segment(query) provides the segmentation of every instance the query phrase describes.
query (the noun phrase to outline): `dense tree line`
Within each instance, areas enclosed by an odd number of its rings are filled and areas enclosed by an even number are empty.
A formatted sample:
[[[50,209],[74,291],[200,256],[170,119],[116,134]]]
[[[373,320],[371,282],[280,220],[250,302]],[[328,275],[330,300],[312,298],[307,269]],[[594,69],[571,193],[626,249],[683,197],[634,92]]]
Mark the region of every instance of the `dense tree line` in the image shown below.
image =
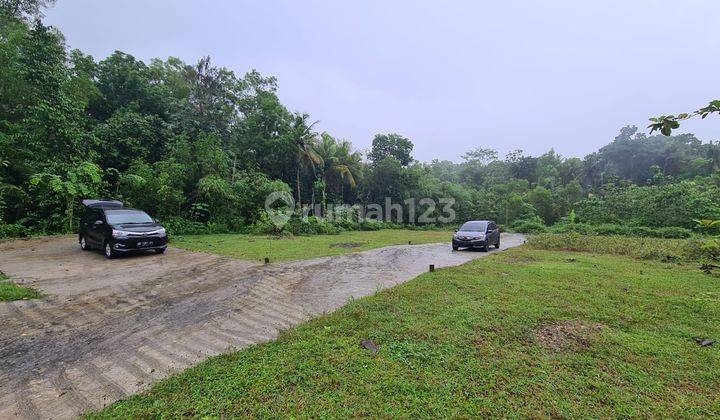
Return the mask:
[[[516,150],[501,159],[493,149],[479,148],[468,152],[461,163],[442,161],[421,164],[412,158],[413,142],[398,134],[378,134],[373,140],[372,149],[365,155],[354,149],[350,142],[316,131],[310,115],[290,111],[278,100],[276,79],[251,71],[240,77],[227,69],[213,66],[208,56],[191,65],[176,58],[144,62],[120,50],[100,61],[77,50],[67,50],[62,33],[34,18],[40,10],[33,1],[3,1],[0,16],[0,235],[28,232],[71,232],[75,227],[80,199],[87,197],[116,198],[147,211],[166,222],[211,226],[219,230],[262,228],[264,199],[272,191],[290,192],[300,206],[312,205],[316,216],[324,216],[331,205],[384,204],[387,198],[401,204],[411,198],[453,198],[458,219],[493,218],[506,225],[531,220],[548,225],[564,220],[571,214],[582,222],[691,227],[693,218],[720,218],[720,143],[704,143],[690,134],[645,136],[634,127],[625,127],[611,143],[583,159],[561,157],[552,150],[535,158]],[[415,223],[417,218],[404,211],[403,223]]]

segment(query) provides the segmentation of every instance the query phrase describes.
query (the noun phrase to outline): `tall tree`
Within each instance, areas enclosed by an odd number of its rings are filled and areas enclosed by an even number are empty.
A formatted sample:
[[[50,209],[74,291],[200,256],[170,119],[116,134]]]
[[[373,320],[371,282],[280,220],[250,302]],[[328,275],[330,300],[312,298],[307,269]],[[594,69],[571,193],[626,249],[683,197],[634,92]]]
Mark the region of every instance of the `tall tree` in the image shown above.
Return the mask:
[[[361,155],[357,152],[352,153],[351,144],[347,141],[339,141],[325,132],[321,134],[320,141],[314,146],[314,150],[321,159],[323,163],[318,166],[319,183],[321,192],[323,215],[327,206],[327,189],[328,183],[334,181],[340,188],[341,200],[344,204],[344,189],[345,185],[349,186],[353,190],[356,186],[356,178],[359,174],[361,166]]]
[[[394,157],[403,166],[409,165],[413,160],[411,155],[413,148],[413,143],[408,139],[398,134],[377,134],[372,141],[372,149],[367,157],[374,162],[378,162],[388,157]]]
[[[19,19],[39,19],[43,16],[42,9],[52,6],[57,0],[0,0],[0,14],[4,14],[11,17]]]
[[[295,143],[295,174],[296,198],[298,207],[302,208],[301,183],[301,170],[308,169],[314,173],[316,166],[323,163],[322,159],[315,151],[313,146],[316,141],[316,133],[312,131],[314,126],[318,121],[308,124],[309,115],[305,114],[296,114],[293,123],[292,132]]]

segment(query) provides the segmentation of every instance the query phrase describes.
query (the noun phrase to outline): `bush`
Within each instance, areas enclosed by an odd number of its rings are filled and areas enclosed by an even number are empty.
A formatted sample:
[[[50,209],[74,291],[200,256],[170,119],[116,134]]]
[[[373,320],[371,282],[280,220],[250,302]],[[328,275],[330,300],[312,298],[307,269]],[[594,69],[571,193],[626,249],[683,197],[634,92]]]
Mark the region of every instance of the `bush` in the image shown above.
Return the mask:
[[[523,220],[513,223],[512,228],[515,232],[531,234],[545,233],[549,229],[542,223],[537,221],[529,220]]]
[[[679,239],[684,239],[692,237],[693,233],[688,229],[677,227],[653,228],[642,226],[630,226],[608,223],[593,225],[582,223],[576,223],[574,224],[556,224],[549,229],[550,233],[562,234],[574,232],[579,234],[588,235],[613,236],[626,236],[656,238]]]
[[[678,239],[683,239],[692,237],[693,234],[691,230],[685,228],[679,227],[666,227],[662,228],[655,229],[659,237],[663,238]]]
[[[655,229],[643,226],[633,226],[629,228],[629,233],[631,236],[644,237],[656,237],[656,231]]]
[[[288,224],[281,227],[279,227],[274,223],[272,221],[268,213],[263,211],[260,215],[257,221],[247,229],[247,233],[256,234],[273,234],[277,235],[282,234],[289,234],[290,230]]]
[[[170,235],[190,235],[210,233],[207,226],[203,223],[192,221],[178,217],[169,217],[162,220],[161,223]]]
[[[616,224],[607,223],[591,226],[590,227],[591,231],[599,235],[623,235],[628,236],[630,235],[630,231],[629,227]]]
[[[212,234],[217,234],[230,233],[234,231],[234,230],[228,227],[225,223],[219,222],[208,222],[205,226],[205,233]]]
[[[344,230],[360,230],[359,213],[359,208],[352,206],[336,206],[332,212],[332,223],[336,226]]]
[[[523,233],[532,234],[545,233],[548,229],[541,218],[538,216],[533,216],[535,217],[521,219],[514,221],[511,226],[512,230],[516,232]]]
[[[23,237],[29,236],[29,230],[24,226],[18,223],[14,224],[0,224],[0,238],[4,238]]]
[[[286,226],[290,233],[297,235],[335,234],[339,234],[342,230],[341,228],[323,219],[313,216],[306,217],[308,218],[293,217]]]
[[[360,230],[367,231],[373,231],[380,230],[386,227],[384,223],[379,221],[367,219],[364,219],[360,224]]]
[[[548,231],[551,233],[556,233],[560,234],[569,233],[575,233],[579,234],[588,235],[595,234],[591,226],[583,223],[569,223],[565,224],[556,224],[551,227]]]
[[[685,250],[687,254],[691,259],[701,261],[707,263],[717,262],[720,261],[720,240],[716,238],[708,238],[702,239],[688,241]]]
[[[590,252],[620,255],[643,259],[667,261],[696,260],[696,257],[687,251],[688,240],[644,238],[617,236],[591,236],[574,233],[564,234],[546,234],[533,236],[528,239],[528,243],[531,248],[539,249],[582,252]]]
[[[705,218],[714,219],[720,217],[720,197],[717,186],[706,184],[699,180],[687,180],[664,185],[639,186],[635,185],[610,187],[605,189],[602,197],[591,197],[576,204],[576,212],[578,220],[587,223],[598,224],[602,223],[627,224],[660,228],[678,226],[689,228],[693,227],[694,219],[701,219]]]

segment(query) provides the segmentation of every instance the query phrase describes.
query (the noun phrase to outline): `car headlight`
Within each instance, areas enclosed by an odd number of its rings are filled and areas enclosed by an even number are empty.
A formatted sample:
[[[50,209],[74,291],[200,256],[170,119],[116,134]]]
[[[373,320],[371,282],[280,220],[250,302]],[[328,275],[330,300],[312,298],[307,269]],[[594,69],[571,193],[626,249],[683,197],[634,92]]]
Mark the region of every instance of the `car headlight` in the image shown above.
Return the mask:
[[[155,231],[151,232],[151,234],[156,234],[161,236],[165,236],[166,234],[166,230],[165,228],[161,228]]]
[[[112,236],[115,237],[125,237],[129,235],[130,233],[131,232],[114,229],[112,231]]]
[[[485,235],[483,234],[479,234],[479,235],[474,238],[480,240],[481,240],[485,238]]]

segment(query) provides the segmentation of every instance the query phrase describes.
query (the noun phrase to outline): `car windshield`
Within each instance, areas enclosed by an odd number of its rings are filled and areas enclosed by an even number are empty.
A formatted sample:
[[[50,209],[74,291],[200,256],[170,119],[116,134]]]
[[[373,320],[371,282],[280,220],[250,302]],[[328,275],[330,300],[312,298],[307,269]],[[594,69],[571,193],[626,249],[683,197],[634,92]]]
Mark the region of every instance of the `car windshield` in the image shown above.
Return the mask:
[[[153,219],[147,214],[144,212],[138,211],[119,210],[115,211],[106,211],[106,217],[109,224],[133,224],[154,223]]]
[[[488,222],[467,222],[461,226],[459,230],[460,231],[465,231],[482,232],[486,231],[487,223]]]

